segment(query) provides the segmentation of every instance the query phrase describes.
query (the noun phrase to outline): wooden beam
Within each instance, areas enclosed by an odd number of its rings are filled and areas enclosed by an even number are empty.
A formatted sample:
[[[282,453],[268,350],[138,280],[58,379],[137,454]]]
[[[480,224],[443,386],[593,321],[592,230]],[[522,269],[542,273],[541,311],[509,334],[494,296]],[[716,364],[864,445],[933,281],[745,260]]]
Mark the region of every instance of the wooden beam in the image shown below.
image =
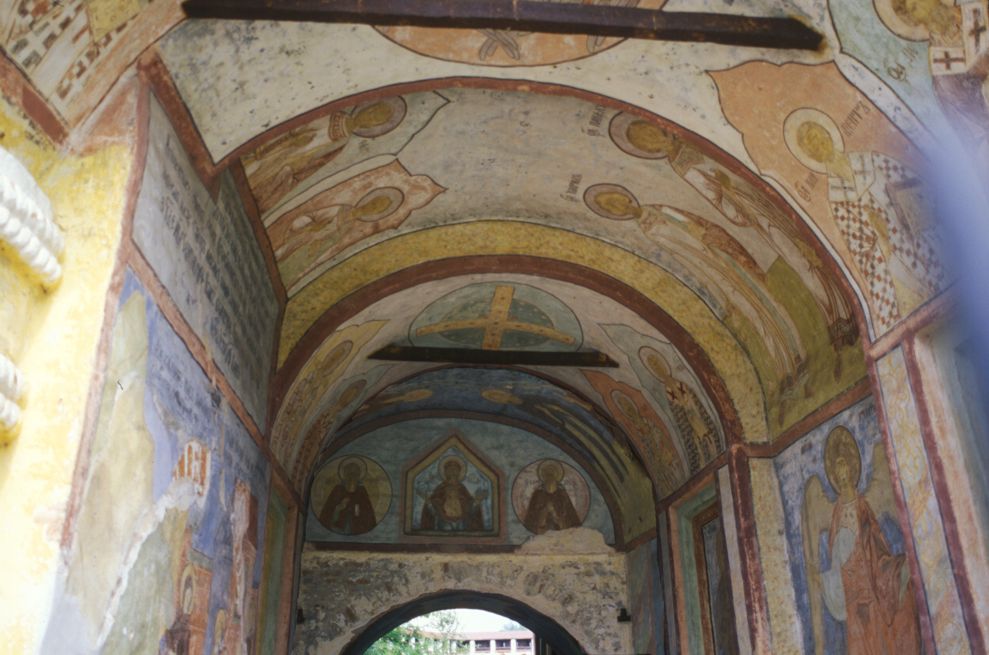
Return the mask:
[[[595,350],[575,352],[545,351],[490,350],[464,348],[424,347],[389,345],[371,354],[368,358],[374,360],[464,364],[586,367],[618,367],[617,363],[605,354]]]
[[[797,19],[785,17],[753,17],[724,14],[689,12],[670,12],[632,7],[519,0],[186,0],[182,6],[188,16],[194,18],[247,19],[447,28],[500,29],[536,32],[675,41],[702,42],[777,49],[818,50],[823,40],[821,35]]]

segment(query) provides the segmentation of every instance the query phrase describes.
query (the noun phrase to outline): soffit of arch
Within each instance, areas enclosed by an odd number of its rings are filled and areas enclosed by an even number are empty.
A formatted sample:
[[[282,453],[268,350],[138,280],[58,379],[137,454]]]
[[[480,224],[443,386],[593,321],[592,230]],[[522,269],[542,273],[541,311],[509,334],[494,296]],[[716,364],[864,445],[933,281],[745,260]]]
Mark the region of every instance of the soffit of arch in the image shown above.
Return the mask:
[[[674,344],[635,312],[608,297],[573,284],[518,274],[492,274],[449,278],[415,286],[380,300],[335,330],[305,364],[288,389],[272,430],[272,449],[298,482],[303,482],[326,438],[347,422],[347,431],[399,414],[419,411],[506,414],[550,432],[571,430],[579,438],[594,440],[590,448],[614,447],[616,436],[610,426],[618,425],[629,434],[653,475],[662,457],[674,458],[684,480],[723,450],[726,437],[721,420],[724,408],[710,396],[702,377]],[[514,383],[501,369],[472,369],[475,380],[435,372],[424,389],[413,388],[429,365],[373,361],[366,356],[382,346],[395,343],[444,346],[565,350],[595,349],[608,354],[621,365],[616,369],[537,368],[532,371],[558,381],[564,388],[528,375]],[[536,385],[576,399],[575,391],[605,410],[599,417],[594,410],[584,419],[575,418],[590,411],[586,401],[571,400],[575,409],[558,414],[534,411],[520,413],[513,408],[530,395],[526,385]],[[500,311],[517,325],[499,333],[495,323]],[[547,396],[541,406],[560,405],[560,401]],[[693,442],[705,441],[699,452]],[[688,415],[696,419],[693,425],[685,421]]]

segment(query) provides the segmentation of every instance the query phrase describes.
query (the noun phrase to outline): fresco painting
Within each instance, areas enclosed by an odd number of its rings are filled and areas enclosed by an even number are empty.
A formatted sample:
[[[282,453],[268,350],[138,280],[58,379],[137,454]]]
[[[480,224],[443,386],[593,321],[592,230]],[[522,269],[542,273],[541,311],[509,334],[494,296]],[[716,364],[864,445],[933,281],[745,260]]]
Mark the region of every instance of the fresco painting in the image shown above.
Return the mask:
[[[273,453],[286,468],[292,467],[295,461],[293,448],[297,447],[298,435],[306,430],[326,403],[333,384],[341,378],[364,347],[388,322],[382,320],[348,325],[336,331],[326,339],[309,359],[294,380],[276,417],[272,429],[271,445]]]
[[[661,498],[670,494],[681,486],[687,479],[689,471],[685,460],[663,422],[641,392],[633,387],[617,381],[601,371],[583,370],[583,374],[600,395],[603,403],[633,442],[656,487],[657,496]]]
[[[293,463],[291,471],[293,482],[301,488],[312,471],[316,456],[334,430],[338,426],[353,412],[357,409],[380,379],[393,366],[387,363],[369,369],[351,377],[343,379],[337,387],[331,388],[332,394],[320,408],[316,418],[302,434],[302,438],[295,436],[295,448],[292,459]]]
[[[381,262],[393,262],[394,271],[450,256],[449,249],[479,254],[522,249],[529,254],[596,267],[640,289],[673,315],[684,314],[687,304],[671,300],[676,293],[689,294],[690,304],[720,325],[693,327],[698,339],[712,339],[715,331],[726,329],[755,367],[774,434],[780,432],[865,375],[853,302],[811,229],[805,229],[775,194],[696,135],[658,117],[646,119],[577,98],[559,95],[476,88],[443,88],[446,104],[403,145],[397,159],[410,174],[427,176],[444,189],[393,229],[362,233],[356,241],[290,286],[282,340],[282,357],[318,317],[318,309],[365,285],[364,270],[382,271]],[[337,174],[325,184],[338,185],[382,163],[377,158]],[[626,206],[618,214],[594,210],[600,184],[615,186],[603,201]],[[707,265],[703,266],[665,246],[667,237],[690,247]],[[298,196],[298,203],[311,203],[327,190],[317,186]],[[449,157],[450,143],[470,143],[460,150],[455,166]],[[764,429],[748,431],[754,439],[769,439]],[[535,226],[567,232],[540,234],[531,231]],[[510,236],[517,233],[526,241],[513,245]],[[666,279],[661,289],[644,281]],[[743,374],[734,365],[730,378]],[[559,247],[535,247],[551,241]],[[276,212],[297,211],[288,205]],[[363,194],[346,202],[353,206]],[[612,243],[620,250],[604,250]]]
[[[807,355],[793,321],[779,302],[772,297],[764,283],[765,276],[743,246],[723,229],[698,214],[676,207],[642,202],[623,186],[611,182],[589,185],[584,192],[584,200],[589,209],[605,219],[619,221],[635,221],[644,236],[659,245],[672,245],[672,256],[679,268],[711,295],[715,311],[727,323],[741,320],[747,323],[746,327],[736,326],[735,330],[754,329],[766,347],[768,356],[761,369],[771,371],[771,380],[800,379],[799,367]]]
[[[283,214],[267,228],[283,282],[293,295],[322,264],[353,245],[378,232],[396,229],[416,210],[426,205],[445,190],[426,175],[412,175],[397,161],[366,171],[314,196],[300,205]]]
[[[262,425],[266,422],[267,394],[279,309],[269,271],[231,175],[227,173],[220,176],[216,198],[202,183],[163,108],[152,99],[149,122],[150,142],[134,219],[133,240],[189,324],[227,378],[257,424]]]
[[[731,589],[731,585],[724,531],[719,505],[715,503],[706,510],[694,517],[694,552],[698,570],[701,614],[704,633],[705,652],[717,655],[737,655],[739,651]]]
[[[842,50],[854,57],[890,86],[918,116],[923,124],[934,134],[943,135],[949,129],[955,128],[962,143],[985,162],[989,157],[989,97],[986,92],[989,78],[989,13],[985,0],[903,2],[899,0],[873,0],[871,12],[856,12],[857,6],[845,0],[831,0],[830,7]]]
[[[673,209],[674,224],[693,235],[693,248],[704,247],[749,275],[748,284],[757,283],[771,306],[775,305],[783,323],[791,322],[799,337],[800,348],[814,356],[803,355],[796,368],[785,372],[782,377],[765,377],[770,404],[778,407],[778,424],[798,416],[827,395],[819,393],[835,383],[842,384],[865,374],[858,351],[859,335],[853,312],[835,272],[826,267],[797,221],[752,184],[709,156],[705,150],[668,126],[625,112],[617,112],[610,118],[608,132],[610,139],[623,153],[650,163],[650,169],[671,170],[717,211],[700,216]],[[654,222],[638,219],[645,234],[655,230]],[[593,197],[588,205],[594,210]],[[609,202],[621,202],[616,196]],[[598,191],[609,187],[593,187]]]
[[[511,493],[511,499],[516,515],[527,529],[536,534],[542,534],[551,530],[562,530],[581,526],[586,517],[590,503],[590,495],[587,483],[579,472],[567,463],[554,459],[543,459],[530,464],[520,471],[515,478]]]
[[[685,651],[691,655],[706,655],[714,652],[715,636],[709,594],[707,560],[704,539],[704,527],[714,521],[716,529],[721,529],[717,511],[718,501],[717,485],[708,483],[677,500],[670,510],[672,563],[676,581],[674,587],[678,602],[676,606],[676,624]]]
[[[467,446],[459,436],[452,435],[406,473],[405,492],[405,519],[406,533],[410,535],[445,536],[471,536],[488,537],[499,536],[501,532],[501,511],[500,480],[498,474]]]
[[[611,514],[612,506],[605,498],[613,493],[590,476],[581,464],[558,446],[516,426],[475,419],[447,418],[424,418],[420,415],[389,423],[353,438],[332,451],[310,487],[310,501],[305,536],[309,541],[335,543],[400,543],[408,537],[405,522],[404,487],[396,483],[429,452],[437,447],[437,434],[469,434],[471,450],[492,468],[502,473],[501,503],[506,503],[500,543],[522,544],[535,534],[522,523],[527,502],[532,491],[539,487],[536,469],[542,461],[558,462],[566,471],[562,485],[578,513],[581,527],[600,532],[606,544],[616,543],[616,535]],[[377,463],[391,482],[388,499],[377,498],[368,490],[373,502],[392,503],[375,516],[377,523],[373,529],[360,535],[337,532],[324,525],[318,516],[324,504],[318,498],[327,484],[319,479],[326,471],[355,458]],[[460,540],[470,543],[477,537],[454,532],[444,532],[434,535],[416,535],[416,542],[431,540],[439,544]],[[436,478],[420,487],[427,496],[432,494],[439,482]],[[470,493],[477,487],[466,478],[463,483]],[[421,518],[423,501],[420,497],[417,515]],[[521,477],[525,482],[525,489],[517,482]],[[519,490],[531,492],[520,498]]]
[[[11,59],[31,80],[47,101],[72,124],[88,114],[117,79],[146,46],[181,18],[181,14],[163,2],[148,0],[71,0],[56,2],[15,0],[0,8],[0,44]]]
[[[844,80],[833,64],[777,66],[763,62],[755,62],[711,74],[718,86],[726,117],[742,132],[747,149],[761,170],[784,185],[816,220],[856,276],[865,299],[875,336],[882,334],[947,285],[939,257],[940,241],[929,221],[925,191],[917,174],[921,159],[889,120],[865,97]],[[758,101],[773,109],[768,113],[753,114],[751,91],[755,82],[762,93]],[[766,131],[765,120],[778,129]]]
[[[573,311],[558,299],[544,291],[528,285],[492,282],[466,286],[439,299],[426,308],[412,323],[409,333],[410,342],[418,346],[451,347],[466,347],[486,349],[571,351],[579,349],[582,344],[581,327]]]
[[[632,605],[633,629],[633,645],[636,653],[664,653],[664,636],[663,632],[665,611],[661,577],[659,571],[659,551],[657,539],[652,539],[629,553],[629,599]]]
[[[294,535],[289,526],[289,512],[294,512],[290,504],[281,498],[280,494],[272,488],[268,501],[268,507],[266,512],[264,550],[260,595],[259,626],[257,638],[256,652],[263,655],[274,655],[277,651],[276,642],[281,637],[287,637],[287,630],[279,629],[279,622],[286,619],[281,610],[285,593],[286,572],[286,562],[292,560],[287,556],[287,547],[291,549],[291,539]],[[213,653],[223,653],[222,649],[215,647]],[[221,624],[218,633],[224,632]]]
[[[879,360],[877,368],[882,394],[883,408],[895,454],[898,476],[906,504],[926,600],[930,612],[935,644],[938,652],[965,653],[972,652],[967,639],[961,599],[952,579],[952,559],[947,540],[945,527],[940,520],[940,504],[937,498],[932,475],[930,457],[925,446],[906,364],[906,357],[902,348],[896,348]]]
[[[904,534],[896,513],[890,472],[872,400],[863,401],[823,424],[779,455],[774,461],[783,497],[786,538],[800,619],[803,624],[804,650],[814,653],[922,652],[917,598],[905,553]]]
[[[691,473],[696,472],[724,450],[723,428],[713,404],[694,373],[672,344],[640,333],[625,325],[603,325],[602,328],[625,354],[642,387],[648,391],[654,405],[658,405],[659,413],[671,433],[677,435],[678,449],[685,458]]]
[[[391,483],[386,473],[378,463],[368,458],[359,456],[347,456],[328,461],[317,473],[311,488],[311,502],[318,518],[322,525],[335,533],[347,535],[363,534],[373,529],[387,513],[391,505],[392,493]]]
[[[64,632],[47,636],[51,652],[68,652],[69,645],[56,642],[79,633],[101,636],[98,648],[113,652],[210,652],[216,640],[226,638],[230,647],[245,650],[255,639],[261,546],[265,514],[258,501],[266,503],[270,472],[265,458],[226,400],[211,386],[199,366],[132,273],[128,272],[121,292],[91,471],[86,488],[86,509],[79,516],[75,548],[70,555],[64,602],[93,611],[85,616],[67,608]],[[212,629],[219,611],[229,616],[223,636]],[[108,502],[113,502],[114,513],[104,511]]]
[[[448,410],[453,406],[464,415],[489,416],[498,421],[507,420],[535,431],[553,434],[567,450],[583,461],[596,461],[602,473],[602,485],[626,511],[625,537],[631,539],[652,528],[656,519],[649,509],[653,503],[651,485],[645,470],[622,439],[618,440],[593,405],[571,391],[530,373],[506,369],[486,369],[481,377],[477,369],[452,367],[425,371],[389,386],[365,402],[340,429],[343,437],[375,423],[399,419],[405,416]],[[516,462],[504,471],[515,470],[531,462]]]
[[[385,156],[396,156],[412,137],[428,123],[447,101],[435,91],[371,100],[346,109],[333,112],[280,134],[242,157],[242,163],[257,204],[266,225],[271,225],[288,209],[302,201],[310,188],[316,191],[335,180],[342,173],[365,162],[377,160]]]
[[[486,66],[539,66],[571,61],[596,54],[621,42],[620,38],[596,36],[568,36],[516,30],[492,29],[440,29],[402,26],[398,27],[375,27],[379,33],[398,44],[418,54],[448,61]],[[666,0],[604,0],[599,4],[657,9],[664,5]],[[579,4],[579,0],[560,0],[561,4]]]

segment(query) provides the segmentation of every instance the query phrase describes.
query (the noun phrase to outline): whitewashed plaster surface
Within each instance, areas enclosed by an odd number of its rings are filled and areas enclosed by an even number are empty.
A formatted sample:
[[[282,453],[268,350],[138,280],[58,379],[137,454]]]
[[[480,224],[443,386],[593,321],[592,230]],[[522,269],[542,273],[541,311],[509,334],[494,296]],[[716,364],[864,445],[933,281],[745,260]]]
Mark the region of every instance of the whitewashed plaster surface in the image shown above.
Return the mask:
[[[274,291],[263,258],[230,175],[223,176],[217,199],[213,200],[195,173],[165,113],[157,103],[151,103],[148,156],[134,221],[134,240],[182,313],[226,376],[257,423],[265,424],[267,384],[278,312]]]
[[[297,628],[293,652],[298,655],[335,655],[360,634],[379,615],[407,604],[422,596],[442,591],[470,591],[508,596],[553,619],[573,636],[586,651],[598,655],[624,655],[632,652],[630,624],[615,622],[619,607],[627,607],[626,564],[624,555],[599,551],[594,554],[527,555],[519,554],[401,554],[303,551],[299,604],[308,619]]]
[[[542,82],[579,88],[634,104],[676,121],[718,143],[736,157],[747,161],[741,141],[720,113],[716,88],[705,71],[727,68],[752,58],[778,62],[794,60],[794,53],[702,44],[670,43],[628,40],[592,57],[557,65],[530,67],[487,67],[447,62],[418,55],[391,42],[367,26],[359,26],[198,20],[185,22],[160,43],[161,52],[213,158],[218,160],[257,134],[307,110],[350,95],[404,82],[452,77],[475,77]],[[795,55],[806,63],[820,61],[820,54]]]

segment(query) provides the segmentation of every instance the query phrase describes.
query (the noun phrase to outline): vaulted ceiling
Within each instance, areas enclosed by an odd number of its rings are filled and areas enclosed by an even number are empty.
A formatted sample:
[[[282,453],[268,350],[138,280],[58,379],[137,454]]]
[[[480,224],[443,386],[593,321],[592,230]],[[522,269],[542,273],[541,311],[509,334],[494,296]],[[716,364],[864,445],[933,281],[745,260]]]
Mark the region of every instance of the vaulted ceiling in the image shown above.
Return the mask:
[[[843,175],[839,160],[872,166],[854,201],[881,211],[891,193],[914,202],[909,181],[927,131],[949,120],[915,89],[930,83],[930,73],[915,61],[925,34],[898,35],[897,13],[878,0],[876,13],[852,22],[853,3],[673,0],[664,9],[798,16],[827,38],[820,52],[805,52],[524,32],[184,19],[176,2],[16,2],[0,22],[7,51],[70,127],[78,123],[141,53],[170,91],[161,102],[192,125],[201,143],[193,154],[208,173],[230,168],[244,180],[244,202],[258,217],[286,293],[268,421],[272,449],[300,489],[338,445],[383,426],[432,416],[508,424],[558,444],[586,469],[617,507],[633,506],[652,485],[657,500],[670,495],[737,441],[769,442],[865,376],[863,349],[944,284],[942,273],[915,263],[890,276],[861,257],[868,227],[849,227],[850,211],[828,188]],[[616,368],[451,366],[371,359],[369,355],[389,345],[545,352],[599,351],[618,363]],[[63,71],[51,42],[90,64]],[[662,0],[643,0],[637,6],[658,9]],[[903,59],[903,75],[887,73]]]

